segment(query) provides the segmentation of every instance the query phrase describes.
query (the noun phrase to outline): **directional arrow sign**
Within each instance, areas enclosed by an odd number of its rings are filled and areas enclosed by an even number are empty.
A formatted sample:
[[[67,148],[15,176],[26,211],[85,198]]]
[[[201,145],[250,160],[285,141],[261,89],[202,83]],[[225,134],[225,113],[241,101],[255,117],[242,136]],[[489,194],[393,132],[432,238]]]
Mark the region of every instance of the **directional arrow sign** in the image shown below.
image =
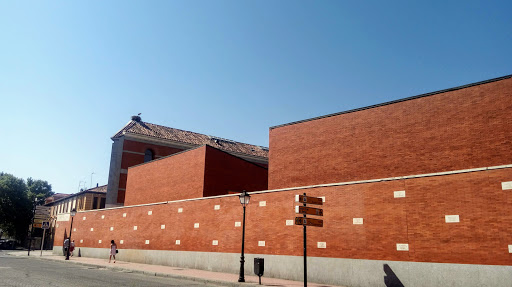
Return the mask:
[[[295,197],[295,201],[298,202],[307,204],[322,205],[323,205],[323,201],[322,198],[305,196],[303,195],[296,195]]]
[[[50,211],[51,207],[45,206],[36,206],[36,210],[43,210]]]
[[[43,224],[41,223],[45,220],[43,219],[34,219],[33,223],[34,221],[34,224]]]
[[[318,216],[323,216],[323,210],[318,208],[309,207],[299,206],[295,206],[295,212],[301,214],[313,215]]]
[[[300,217],[296,217],[295,220],[295,225],[313,226],[316,227],[323,227],[323,220],[317,219]]]
[[[37,210],[36,209],[35,214],[50,214],[50,210]]]

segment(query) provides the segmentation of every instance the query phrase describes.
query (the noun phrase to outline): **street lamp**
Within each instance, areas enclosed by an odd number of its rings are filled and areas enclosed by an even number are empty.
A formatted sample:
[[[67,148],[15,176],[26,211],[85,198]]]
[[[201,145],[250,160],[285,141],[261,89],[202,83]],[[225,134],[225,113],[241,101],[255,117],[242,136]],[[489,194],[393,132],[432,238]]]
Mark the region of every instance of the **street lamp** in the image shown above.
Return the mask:
[[[244,273],[244,261],[245,263],[244,256],[244,251],[245,231],[245,221],[246,207],[249,203],[250,199],[250,195],[244,190],[239,196],[240,202],[242,204],[243,208],[243,231],[242,242],[241,257],[240,264],[241,262],[240,268],[240,272],[238,282],[245,282]]]
[[[68,239],[68,244],[67,248],[66,259],[64,260],[69,260],[70,252],[71,237],[72,233],[72,228],[74,216],[76,215],[76,209],[72,209],[70,213],[71,217],[71,224],[70,231]]]

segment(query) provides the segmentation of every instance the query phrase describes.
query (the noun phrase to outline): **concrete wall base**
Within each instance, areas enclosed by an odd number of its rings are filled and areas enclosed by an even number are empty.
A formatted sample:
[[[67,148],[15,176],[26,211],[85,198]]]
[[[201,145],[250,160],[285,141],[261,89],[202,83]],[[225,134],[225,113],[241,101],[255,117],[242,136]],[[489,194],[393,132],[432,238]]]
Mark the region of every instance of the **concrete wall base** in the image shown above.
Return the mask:
[[[356,287],[394,286],[436,287],[441,286],[466,287],[473,286],[512,287],[512,266],[461,264],[431,263],[333,258],[315,257],[308,257],[308,282]],[[120,249],[117,259],[123,261],[197,269],[237,274],[240,267],[240,254],[228,253],[152,250]],[[265,266],[264,277],[272,277],[299,281],[303,281],[303,256],[290,256],[259,254],[246,254],[245,275],[253,275],[253,266],[254,258],[260,257],[265,259]],[[85,257],[102,258],[109,259],[109,249],[80,247],[81,255]],[[55,246],[53,250],[54,254],[62,254],[62,246]],[[78,249],[74,252],[77,256]]]

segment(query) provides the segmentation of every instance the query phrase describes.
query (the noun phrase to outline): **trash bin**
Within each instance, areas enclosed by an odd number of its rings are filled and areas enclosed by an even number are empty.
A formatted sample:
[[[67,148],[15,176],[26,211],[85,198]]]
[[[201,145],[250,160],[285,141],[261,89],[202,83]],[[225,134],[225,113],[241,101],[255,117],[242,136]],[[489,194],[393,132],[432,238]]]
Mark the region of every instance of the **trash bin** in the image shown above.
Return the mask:
[[[263,276],[264,272],[264,258],[254,258],[254,271],[255,275],[259,276],[259,283],[261,286],[261,276]]]

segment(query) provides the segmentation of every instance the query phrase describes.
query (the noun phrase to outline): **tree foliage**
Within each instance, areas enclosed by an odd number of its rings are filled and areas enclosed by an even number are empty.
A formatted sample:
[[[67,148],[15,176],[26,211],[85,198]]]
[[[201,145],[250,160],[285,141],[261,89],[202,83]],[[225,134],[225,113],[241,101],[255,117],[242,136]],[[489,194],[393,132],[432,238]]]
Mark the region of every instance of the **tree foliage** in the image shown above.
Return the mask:
[[[37,197],[37,205],[41,205],[44,204],[44,200],[48,197],[49,197],[55,194],[52,190],[51,183],[50,185],[47,181],[39,180],[35,180],[30,177],[27,180],[28,197],[32,202],[36,200]]]
[[[48,182],[40,180],[34,180],[31,178],[27,179],[28,186],[24,180],[7,173],[0,172],[0,229],[9,236],[21,241],[25,239],[28,233],[28,227],[31,224],[34,200],[37,196],[38,202],[43,202],[46,197],[52,195],[51,186]]]

